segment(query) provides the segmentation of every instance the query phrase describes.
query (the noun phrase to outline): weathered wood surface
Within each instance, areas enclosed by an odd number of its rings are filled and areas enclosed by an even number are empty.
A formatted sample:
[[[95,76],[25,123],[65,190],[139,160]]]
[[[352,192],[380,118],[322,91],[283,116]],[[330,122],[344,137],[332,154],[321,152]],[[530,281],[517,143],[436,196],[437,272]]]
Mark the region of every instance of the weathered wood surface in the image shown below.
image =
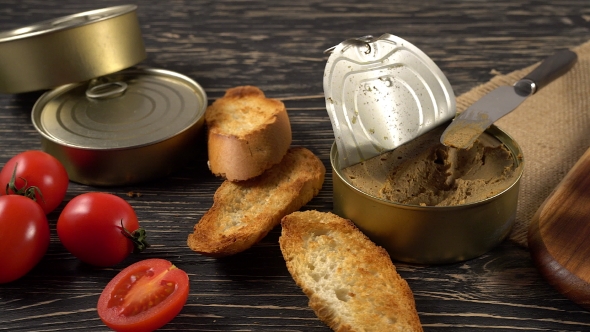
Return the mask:
[[[294,133],[294,144],[308,147],[320,157],[329,170],[329,150],[333,137],[323,98],[322,79],[325,62],[323,51],[347,38],[371,34],[391,33],[408,40],[426,52],[446,74],[458,95],[490,79],[493,71],[506,73],[537,62],[558,48],[574,47],[590,38],[590,6],[583,0],[493,1],[359,1],[147,1],[138,2],[138,13],[148,53],[142,65],[177,71],[199,81],[213,101],[229,87],[247,84],[258,85],[271,97],[283,99],[288,109]],[[167,178],[141,185],[103,189],[71,183],[66,201],[83,192],[105,190],[124,197],[136,210],[143,226],[148,230],[153,246],[146,252],[110,269],[98,269],[81,264],[61,247],[55,231],[55,224],[61,208],[49,215],[52,235],[49,251],[38,267],[21,280],[0,286],[0,331],[107,330],[96,314],[95,305],[102,288],[120,269],[137,260],[152,257],[169,259],[189,273],[191,281],[190,297],[183,312],[162,330],[195,331],[330,331],[307,306],[307,298],[294,283],[286,268],[277,243],[280,230],[276,229],[252,249],[236,256],[217,260],[194,254],[185,244],[187,234],[212,203],[212,195],[221,181],[208,173],[202,151],[196,163]],[[420,317],[426,331],[515,331],[590,331],[590,314],[561,295],[545,282],[533,266],[528,252],[512,243],[506,242],[482,257],[461,263],[442,266],[419,266],[398,264],[400,274],[407,279],[414,292]],[[40,148],[39,137],[30,121],[30,111],[39,93],[0,96],[0,166],[19,151]],[[0,30],[12,29],[39,21],[83,11],[126,3],[119,1],[52,0],[0,0]],[[332,208],[331,177],[328,173],[323,191],[304,208],[328,211]]]

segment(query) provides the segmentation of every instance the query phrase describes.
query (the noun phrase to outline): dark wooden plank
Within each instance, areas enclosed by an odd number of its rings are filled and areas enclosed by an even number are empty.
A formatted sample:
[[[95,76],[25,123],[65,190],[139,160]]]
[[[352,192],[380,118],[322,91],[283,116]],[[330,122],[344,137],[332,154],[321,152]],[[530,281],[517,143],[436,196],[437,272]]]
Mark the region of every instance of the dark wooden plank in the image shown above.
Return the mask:
[[[347,38],[370,34],[393,33],[411,42],[426,52],[444,70],[458,95],[490,79],[494,71],[506,73],[529,65],[552,53],[557,48],[572,47],[586,41],[590,35],[590,7],[583,1],[572,0],[500,1],[375,1],[368,3],[353,1],[165,1],[147,0],[139,3],[138,14],[149,57],[141,65],[173,70],[194,78],[207,90],[210,101],[220,97],[228,87],[246,84],[259,85],[270,97],[284,99],[293,126],[294,144],[309,147],[329,167],[329,152],[333,137],[323,98],[322,78],[326,57],[322,51]],[[255,247],[234,257],[216,260],[194,254],[185,244],[187,234],[212,203],[212,195],[221,181],[207,172],[205,154],[202,148],[193,163],[169,177],[140,185],[110,188],[94,188],[72,183],[65,201],[87,191],[105,190],[124,197],[136,210],[143,226],[148,230],[153,246],[145,253],[131,257],[116,267],[101,270],[81,264],[61,247],[55,231],[55,224],[61,208],[49,215],[52,237],[48,254],[31,273],[14,283],[0,285],[0,331],[106,330],[95,313],[95,305],[102,288],[120,269],[137,260],[152,257],[169,259],[188,272],[191,280],[190,298],[183,311],[164,330],[193,331],[330,331],[307,306],[307,299],[288,274],[277,243],[281,229],[275,229]],[[544,330],[577,331],[590,330],[590,314],[555,291],[537,272],[526,250],[508,241],[481,257],[462,263],[439,266],[419,266],[398,263],[398,269],[414,291],[420,317],[427,331],[485,331]],[[0,166],[17,152],[40,147],[38,135],[30,122],[30,111],[40,92],[18,95],[0,95]],[[0,0],[0,30],[9,29],[60,16],[125,3],[115,0],[90,2],[82,0]],[[322,192],[305,209],[332,210],[331,177],[328,173]]]

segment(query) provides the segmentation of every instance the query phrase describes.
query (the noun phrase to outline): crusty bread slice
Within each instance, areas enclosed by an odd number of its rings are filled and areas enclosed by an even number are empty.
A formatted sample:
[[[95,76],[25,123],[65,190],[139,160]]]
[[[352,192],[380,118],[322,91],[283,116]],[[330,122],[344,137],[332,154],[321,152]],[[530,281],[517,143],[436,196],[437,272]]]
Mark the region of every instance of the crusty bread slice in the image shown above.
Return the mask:
[[[215,193],[213,205],[194,227],[194,232],[188,236],[188,246],[193,250],[202,254],[214,257],[231,255],[247,249],[264,237],[267,233],[280,223],[281,218],[289,213],[298,210],[318,194],[323,184],[326,169],[320,159],[307,149],[302,147],[295,147],[290,149],[281,162],[270,169],[260,176],[250,180],[237,182],[224,181]]]
[[[348,220],[328,212],[306,211],[292,213],[282,219],[282,233],[279,239],[280,247],[287,264],[288,269],[295,281],[309,298],[309,305],[315,312],[318,317],[335,331],[422,331],[412,292],[407,283],[397,272],[386,251],[372,242]]]
[[[274,165],[280,162],[290,146],[292,139],[290,123],[284,104],[279,100],[267,98],[259,88],[252,86],[239,86],[227,90],[224,96],[208,107],[205,114],[205,120],[208,130],[208,158],[209,167],[213,174],[224,177],[232,181],[240,181],[252,178],[259,175]]]

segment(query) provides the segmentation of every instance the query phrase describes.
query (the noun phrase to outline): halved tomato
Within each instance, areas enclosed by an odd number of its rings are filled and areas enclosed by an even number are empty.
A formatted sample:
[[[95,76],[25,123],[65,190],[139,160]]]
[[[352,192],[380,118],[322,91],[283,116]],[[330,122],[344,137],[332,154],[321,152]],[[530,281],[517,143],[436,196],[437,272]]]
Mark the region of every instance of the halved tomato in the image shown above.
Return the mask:
[[[124,269],[109,282],[103,291],[98,301],[97,310],[101,319],[107,326],[116,331],[153,331],[163,326],[177,316],[187,301],[189,289],[189,280],[187,274],[167,260],[155,258],[137,262]]]

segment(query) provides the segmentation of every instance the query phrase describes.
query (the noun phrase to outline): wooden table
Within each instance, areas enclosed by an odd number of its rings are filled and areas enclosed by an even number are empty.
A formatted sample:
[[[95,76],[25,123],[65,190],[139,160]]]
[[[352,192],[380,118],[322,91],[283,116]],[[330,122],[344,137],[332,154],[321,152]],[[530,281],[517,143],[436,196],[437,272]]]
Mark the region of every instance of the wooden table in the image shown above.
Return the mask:
[[[329,151],[333,136],[323,97],[322,79],[326,58],[323,51],[347,38],[373,34],[391,33],[412,42],[430,56],[446,74],[458,95],[490,79],[493,71],[505,73],[533,64],[559,48],[571,48],[590,38],[590,6],[583,0],[482,1],[337,1],[171,1],[145,0],[138,3],[138,14],[148,54],[142,65],[176,71],[197,80],[206,90],[210,102],[221,96],[227,88],[247,84],[259,86],[270,97],[282,99],[287,106],[294,134],[293,144],[307,147],[319,156],[329,170]],[[212,204],[212,195],[221,182],[207,171],[205,154],[200,152],[197,162],[166,178],[136,186],[97,188],[71,183],[64,203],[50,215],[51,243],[47,254],[34,270],[16,282],[0,285],[0,331],[22,331],[107,330],[97,316],[95,307],[100,292],[110,279],[127,265],[145,258],[166,258],[189,273],[191,284],[190,297],[182,312],[162,330],[185,331],[329,331],[307,305],[307,298],[295,284],[286,268],[277,242],[280,232],[279,226],[253,248],[236,256],[223,259],[211,259],[192,252],[186,245],[186,238],[193,226]],[[565,298],[548,285],[533,266],[527,250],[508,241],[479,258],[460,263],[441,266],[420,266],[398,263],[399,272],[409,283],[414,293],[420,317],[426,331],[549,331],[590,331],[590,313]],[[82,264],[61,246],[55,230],[56,219],[66,202],[81,193],[100,190],[116,194],[126,199],[135,209],[153,245],[143,254],[132,256],[114,268],[95,268]],[[40,92],[0,96],[0,166],[20,151],[40,148],[39,136],[30,122],[30,111]],[[51,0],[0,0],[0,31],[66,15],[126,3],[121,1]],[[328,173],[322,192],[303,209],[332,210],[332,177]]]

